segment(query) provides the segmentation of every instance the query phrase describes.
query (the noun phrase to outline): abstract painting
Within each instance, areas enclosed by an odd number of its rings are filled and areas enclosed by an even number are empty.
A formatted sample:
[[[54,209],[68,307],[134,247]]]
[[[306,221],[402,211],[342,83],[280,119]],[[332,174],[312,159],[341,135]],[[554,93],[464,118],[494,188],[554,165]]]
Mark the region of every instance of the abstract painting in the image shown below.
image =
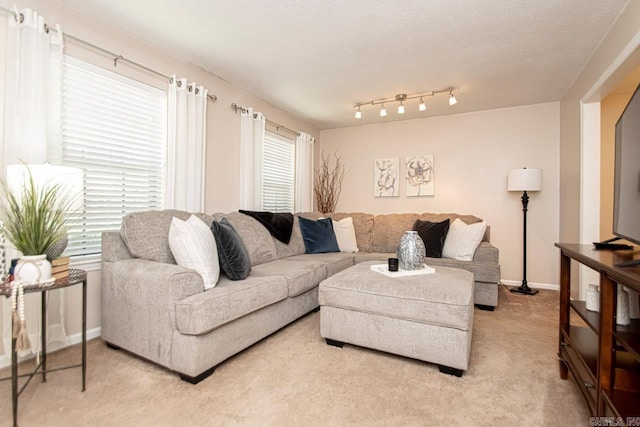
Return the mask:
[[[406,184],[406,196],[410,197],[423,196],[434,196],[434,166],[433,155],[420,155],[414,156],[406,157],[405,170]]]
[[[399,158],[388,158],[386,159],[378,159],[374,160],[374,197],[395,197],[399,196]]]

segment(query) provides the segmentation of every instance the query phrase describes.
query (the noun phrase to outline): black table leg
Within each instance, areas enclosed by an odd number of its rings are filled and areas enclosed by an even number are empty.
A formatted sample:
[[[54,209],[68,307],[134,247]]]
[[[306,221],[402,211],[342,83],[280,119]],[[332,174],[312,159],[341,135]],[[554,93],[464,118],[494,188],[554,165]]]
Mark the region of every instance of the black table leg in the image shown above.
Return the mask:
[[[42,382],[46,382],[46,373],[47,365],[46,361],[47,353],[46,349],[47,335],[46,333],[47,329],[47,309],[46,296],[47,292],[43,291],[41,294],[41,338],[42,360]]]
[[[12,361],[12,396],[13,418],[13,426],[17,427],[18,405],[18,365],[16,348],[17,340],[15,337],[12,337],[11,359]],[[13,329],[13,321],[12,323],[12,331]]]
[[[82,305],[82,391],[84,392],[86,388],[86,325],[87,303],[87,280],[85,279],[82,284],[82,296],[83,300]]]

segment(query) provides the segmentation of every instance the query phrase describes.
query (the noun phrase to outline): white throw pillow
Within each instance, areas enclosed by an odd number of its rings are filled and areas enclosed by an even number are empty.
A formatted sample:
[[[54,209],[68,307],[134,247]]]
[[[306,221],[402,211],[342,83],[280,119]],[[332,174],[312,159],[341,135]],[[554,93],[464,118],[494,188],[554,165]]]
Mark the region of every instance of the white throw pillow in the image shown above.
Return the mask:
[[[195,270],[202,276],[205,290],[215,287],[219,279],[220,271],[217,248],[215,238],[210,228],[200,219],[193,214],[186,222],[174,217],[172,220],[169,232],[169,245],[173,255],[178,265]]]
[[[485,220],[481,222],[468,225],[458,218],[453,221],[450,227],[446,237],[442,253],[442,257],[465,261],[472,261],[476,249],[482,240],[486,230],[487,224]]]
[[[357,253],[359,250],[357,243],[355,231],[352,217],[348,217],[338,221],[332,220],[334,231],[339,248],[341,252]]]

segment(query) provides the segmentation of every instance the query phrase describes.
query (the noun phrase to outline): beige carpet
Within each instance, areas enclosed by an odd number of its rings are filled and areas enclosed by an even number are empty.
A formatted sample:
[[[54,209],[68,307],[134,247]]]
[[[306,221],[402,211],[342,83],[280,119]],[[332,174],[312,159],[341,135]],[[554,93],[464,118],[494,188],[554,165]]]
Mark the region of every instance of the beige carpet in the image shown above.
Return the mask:
[[[19,420],[21,426],[232,426],[240,425],[317,426],[370,425],[409,426],[435,425],[468,426],[497,426],[588,425],[589,419],[587,408],[574,382],[561,380],[558,373],[557,346],[558,293],[544,290],[534,297],[514,295],[501,288],[499,308],[494,312],[476,311],[470,368],[462,378],[441,374],[436,366],[383,353],[347,345],[342,349],[329,346],[319,337],[319,312],[305,317],[219,366],[211,377],[195,386],[179,380],[177,375],[122,351],[109,350],[98,338],[88,344],[88,383],[86,392],[82,393],[80,369],[51,373],[46,384],[35,378],[19,400]],[[11,425],[10,380],[0,383],[0,426]],[[80,359],[77,345],[50,356],[50,366]],[[0,376],[9,374],[6,368]]]

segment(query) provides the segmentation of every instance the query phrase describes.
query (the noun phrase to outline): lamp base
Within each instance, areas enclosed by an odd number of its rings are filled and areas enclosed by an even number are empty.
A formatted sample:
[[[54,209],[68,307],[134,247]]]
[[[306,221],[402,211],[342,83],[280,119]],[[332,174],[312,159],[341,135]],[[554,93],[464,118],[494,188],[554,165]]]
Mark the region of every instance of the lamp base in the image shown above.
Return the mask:
[[[523,281],[522,285],[516,288],[512,288],[511,287],[510,292],[519,294],[530,295],[534,295],[538,293],[538,290],[534,289],[532,289],[527,285],[526,281]]]

